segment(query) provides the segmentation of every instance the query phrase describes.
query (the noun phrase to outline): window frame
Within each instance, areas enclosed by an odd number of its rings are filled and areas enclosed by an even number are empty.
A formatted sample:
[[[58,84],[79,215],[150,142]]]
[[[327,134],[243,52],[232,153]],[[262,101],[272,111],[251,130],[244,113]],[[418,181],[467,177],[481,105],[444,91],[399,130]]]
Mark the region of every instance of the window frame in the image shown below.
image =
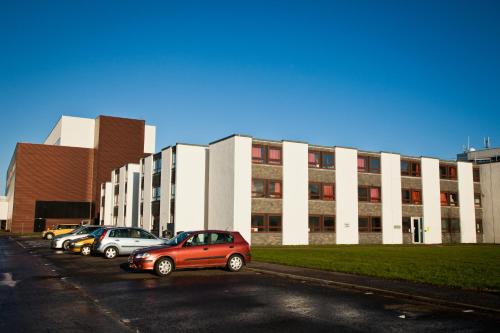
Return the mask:
[[[283,161],[283,151],[282,146],[277,145],[269,144],[252,143],[252,151],[251,156],[253,165],[254,164],[258,164],[277,165],[282,165]],[[273,160],[269,158],[269,152],[271,149],[275,149],[280,151],[280,159],[278,160]],[[262,157],[261,159],[257,159],[253,157],[253,149],[255,148],[260,148],[262,153]]]
[[[282,214],[277,214],[257,213],[252,213],[251,216],[251,233],[282,233],[283,227],[283,225]],[[254,227],[252,223],[253,221],[254,216],[258,216],[263,217],[263,225],[262,227],[263,231],[254,231]],[[271,217],[279,217],[280,219],[280,223],[279,227],[273,227],[272,226],[273,230],[271,230],[269,219]],[[274,229],[274,228],[278,228],[279,229]]]
[[[459,207],[459,199],[458,192],[442,191],[440,193],[440,202],[442,207]],[[450,200],[452,195],[456,196],[455,204],[452,205]],[[446,204],[443,204],[442,197],[443,194],[445,194],[446,198]]]
[[[281,180],[270,179],[256,178],[252,178],[252,198],[263,198],[278,199],[282,199],[283,193],[283,185]],[[256,181],[262,181],[263,183],[263,191],[262,195],[257,196],[253,194],[260,193],[254,191],[254,182]],[[280,183],[280,186],[281,192],[270,192],[270,184],[271,182]]]
[[[381,158],[377,156],[365,155],[362,154],[357,156],[357,160],[358,162],[360,158],[365,160],[365,168],[360,170],[359,163],[357,167],[358,172],[365,173],[381,174]],[[372,163],[373,160],[378,160],[378,163],[379,167],[377,168],[373,168]]]
[[[336,231],[336,219],[334,215],[326,215],[314,214],[310,214],[308,217],[308,232],[311,233],[335,233]],[[313,216],[313,218],[318,218],[319,220],[318,230],[312,231],[311,230],[311,225],[310,220]],[[327,218],[332,218],[334,223],[333,224],[333,230],[328,230],[330,229],[325,228],[325,219],[329,219]]]
[[[483,194],[475,192],[477,193],[474,193],[474,204],[475,208],[482,208],[482,195]],[[476,200],[477,199],[479,199],[479,203],[477,205]]]
[[[332,201],[336,201],[336,196],[335,183],[314,182],[309,182],[308,185],[308,200]],[[310,187],[311,185],[315,185],[319,186],[319,191],[318,198],[312,198],[311,195]],[[331,198],[325,198],[324,189],[325,186],[332,186],[333,191],[332,196]]]
[[[475,167],[473,169],[473,182],[480,182],[480,169]]]
[[[358,186],[358,202],[373,203],[382,203],[382,190],[381,186],[373,186],[362,185]],[[371,193],[371,189],[378,189],[379,193],[379,199],[374,201],[372,200]],[[367,193],[366,200],[362,200],[360,197],[360,189],[366,189]]]
[[[421,205],[423,204],[422,191],[421,189],[405,188],[403,188],[401,189],[402,193],[402,204]],[[413,197],[413,193],[415,192],[419,192],[420,194],[420,201],[415,201]],[[403,193],[404,191],[408,191],[409,193],[409,200],[405,200]]]
[[[335,170],[335,152],[331,151],[326,151],[313,149],[309,149],[308,152],[308,167],[311,168],[316,169]],[[333,160],[333,165],[330,167],[325,166],[325,160],[324,155],[331,155]],[[312,164],[309,160],[309,154],[311,154],[312,153],[317,154],[319,155],[318,159],[318,163]]]
[[[458,218],[441,218],[441,232],[444,233],[459,233],[461,232],[460,225],[460,219]],[[455,229],[452,222],[456,222],[456,226],[458,226],[458,229]],[[444,227],[443,222],[445,222],[446,220],[446,227]]]
[[[418,161],[407,159],[401,159],[401,176],[412,177],[421,177],[421,165],[420,161]],[[402,167],[403,162],[404,163],[408,163],[408,169],[406,172]],[[418,166],[416,169],[414,172],[414,166]]]
[[[358,216],[358,233],[370,233],[368,232],[375,233],[380,233],[383,231],[382,222],[382,217],[380,216]],[[367,219],[367,228],[363,227],[363,229],[360,228],[360,225],[359,220],[361,219]],[[380,221],[380,228],[374,229],[373,224],[373,219],[379,219]]]
[[[458,172],[457,167],[456,165],[441,163],[439,165],[439,169],[440,179],[451,180],[457,180],[458,178]],[[454,169],[454,176],[452,176],[451,170]],[[445,173],[443,176],[442,171],[443,167],[445,171]]]

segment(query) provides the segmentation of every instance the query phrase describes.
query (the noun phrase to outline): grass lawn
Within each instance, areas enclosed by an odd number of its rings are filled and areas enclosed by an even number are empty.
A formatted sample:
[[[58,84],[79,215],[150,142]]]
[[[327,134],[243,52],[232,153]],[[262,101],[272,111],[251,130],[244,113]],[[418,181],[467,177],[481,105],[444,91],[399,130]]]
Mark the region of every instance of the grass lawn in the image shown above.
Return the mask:
[[[430,246],[398,245],[332,245],[330,246],[287,246],[265,247],[252,247],[253,260],[295,266],[395,279],[407,280],[468,289],[485,290],[496,292],[500,292],[500,245],[434,245]]]

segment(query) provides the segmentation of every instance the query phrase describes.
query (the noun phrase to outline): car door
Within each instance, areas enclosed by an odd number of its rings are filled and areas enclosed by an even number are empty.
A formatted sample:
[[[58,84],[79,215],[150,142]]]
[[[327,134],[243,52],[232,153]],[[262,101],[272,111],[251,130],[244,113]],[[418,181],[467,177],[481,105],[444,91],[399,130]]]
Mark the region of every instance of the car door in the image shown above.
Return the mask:
[[[132,252],[133,250],[134,245],[133,240],[130,236],[129,233],[129,229],[125,228],[122,228],[118,229],[114,229],[110,231],[110,233],[109,238],[111,243],[115,244],[118,248],[120,254],[128,254]]]
[[[228,255],[233,252],[234,246],[234,239],[231,233],[221,232],[211,233],[209,237],[209,244],[210,260],[211,264],[218,266],[225,266]]]
[[[184,242],[182,247],[179,249],[176,262],[176,267],[198,267],[203,266],[210,265],[210,257],[208,241],[209,233],[197,233],[192,235]]]

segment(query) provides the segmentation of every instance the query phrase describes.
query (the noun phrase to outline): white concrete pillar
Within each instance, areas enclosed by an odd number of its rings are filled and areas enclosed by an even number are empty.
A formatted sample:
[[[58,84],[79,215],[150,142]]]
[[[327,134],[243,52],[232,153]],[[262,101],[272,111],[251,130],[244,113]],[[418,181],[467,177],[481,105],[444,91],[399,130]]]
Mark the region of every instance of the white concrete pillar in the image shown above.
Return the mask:
[[[439,164],[439,160],[434,158],[425,158],[421,158],[422,182],[423,210],[423,223],[424,235],[423,240],[425,244],[438,244],[442,243],[441,222],[440,188]]]
[[[382,234],[383,244],[402,244],[403,240],[402,229],[402,205],[401,182],[401,160],[399,154],[383,153],[381,155],[381,170],[382,192]]]
[[[358,183],[357,160],[357,150],[348,148],[335,147],[335,167],[336,171],[335,175],[336,195],[336,244],[359,244],[358,221]]]
[[[474,194],[472,163],[466,162],[457,162],[458,178],[458,191],[459,203],[460,221],[461,243],[476,243],[476,236]]]
[[[282,152],[283,150],[283,188],[282,211],[282,241],[283,245],[308,245],[308,144],[302,143],[283,141]]]

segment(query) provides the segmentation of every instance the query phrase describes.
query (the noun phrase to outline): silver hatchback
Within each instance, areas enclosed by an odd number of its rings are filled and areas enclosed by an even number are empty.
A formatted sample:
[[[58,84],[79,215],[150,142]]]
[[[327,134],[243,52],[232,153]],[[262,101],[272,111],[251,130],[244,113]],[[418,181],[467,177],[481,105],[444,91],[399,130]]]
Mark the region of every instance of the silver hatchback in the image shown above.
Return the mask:
[[[159,238],[148,232],[140,228],[120,227],[112,227],[105,230],[97,240],[93,244],[93,252],[104,254],[104,258],[112,259],[119,255],[127,255],[140,248],[165,244],[167,240]]]

